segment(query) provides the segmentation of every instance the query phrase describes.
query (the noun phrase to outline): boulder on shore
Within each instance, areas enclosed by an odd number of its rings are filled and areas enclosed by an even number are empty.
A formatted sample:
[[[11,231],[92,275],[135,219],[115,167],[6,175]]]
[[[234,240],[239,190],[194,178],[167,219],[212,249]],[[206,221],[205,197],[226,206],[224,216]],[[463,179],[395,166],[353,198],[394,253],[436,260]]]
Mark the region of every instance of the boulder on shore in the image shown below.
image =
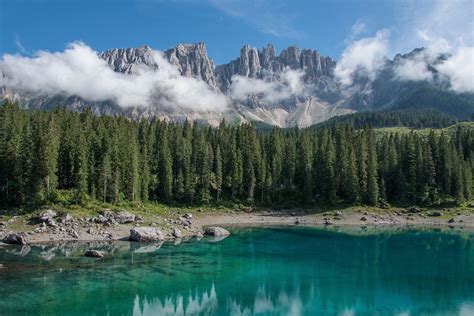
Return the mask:
[[[172,233],[172,235],[176,238],[182,238],[182,233],[179,229],[175,228],[173,228]]]
[[[57,216],[57,212],[51,209],[50,209],[43,211],[40,215],[39,220],[42,222],[50,222]]]
[[[408,212],[414,214],[419,213],[421,212],[420,208],[416,207],[411,207],[407,209]]]
[[[135,220],[135,215],[125,211],[121,211],[115,214],[115,221],[116,221],[120,224],[124,224],[134,222]]]
[[[324,219],[323,225],[324,224],[326,226],[332,225],[333,224],[331,220],[329,219]]]
[[[153,227],[135,227],[130,230],[130,235],[129,239],[132,241],[141,242],[162,241],[164,240],[164,237],[161,231]]]
[[[206,228],[206,229],[204,234],[210,236],[226,236],[230,235],[230,232],[222,227],[221,227],[214,226]]]
[[[4,243],[11,244],[20,245],[24,245],[28,244],[29,240],[28,235],[24,233],[10,233],[12,234],[8,234],[3,240]]]
[[[73,216],[69,213],[67,213],[61,217],[60,222],[63,224],[71,222],[75,221],[74,220]]]
[[[130,223],[135,221],[135,215],[132,214],[126,211],[114,212],[109,211],[105,211],[104,214],[104,218],[105,216],[108,220],[118,222],[116,223],[123,224]]]
[[[101,251],[95,250],[87,250],[84,255],[84,256],[88,257],[103,258],[105,255],[105,253]]]

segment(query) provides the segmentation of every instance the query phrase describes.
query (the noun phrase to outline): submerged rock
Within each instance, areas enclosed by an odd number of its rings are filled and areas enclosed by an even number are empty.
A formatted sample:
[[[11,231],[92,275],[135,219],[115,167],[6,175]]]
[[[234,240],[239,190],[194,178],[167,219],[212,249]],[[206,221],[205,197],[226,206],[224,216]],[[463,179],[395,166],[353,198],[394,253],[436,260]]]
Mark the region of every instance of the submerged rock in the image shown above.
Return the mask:
[[[95,250],[87,250],[84,255],[84,256],[88,257],[103,258],[105,255],[105,253],[101,251]]]
[[[10,233],[12,234],[8,234],[3,240],[3,242],[9,244],[24,245],[28,244],[29,240],[28,235],[24,233]]]
[[[160,241],[164,240],[164,237],[161,231],[153,227],[135,227],[130,230],[130,235],[129,239],[132,241],[143,242],[156,241]]]
[[[144,246],[137,248],[139,249],[134,250],[134,253],[152,253],[160,249],[162,244],[161,241],[160,243],[149,245]]]
[[[226,236],[230,235],[230,232],[222,227],[221,227],[214,226],[206,228],[206,229],[204,234],[210,236]]]

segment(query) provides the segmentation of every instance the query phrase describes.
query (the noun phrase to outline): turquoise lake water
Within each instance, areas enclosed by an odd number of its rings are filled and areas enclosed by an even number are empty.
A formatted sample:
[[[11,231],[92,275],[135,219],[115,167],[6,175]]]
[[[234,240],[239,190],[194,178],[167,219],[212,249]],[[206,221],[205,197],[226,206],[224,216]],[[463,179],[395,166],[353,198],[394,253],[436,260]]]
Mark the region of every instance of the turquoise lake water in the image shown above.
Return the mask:
[[[322,229],[295,228],[234,228],[230,237],[219,241],[207,239],[183,241],[179,244],[167,243],[160,245],[121,242],[99,243],[67,243],[20,247],[3,245],[0,249],[0,315],[163,315],[169,314],[262,315],[474,315],[474,236],[473,232],[453,233],[434,231],[381,231],[377,233],[348,233]],[[110,253],[106,259],[98,260],[81,256],[88,248],[101,249]]]

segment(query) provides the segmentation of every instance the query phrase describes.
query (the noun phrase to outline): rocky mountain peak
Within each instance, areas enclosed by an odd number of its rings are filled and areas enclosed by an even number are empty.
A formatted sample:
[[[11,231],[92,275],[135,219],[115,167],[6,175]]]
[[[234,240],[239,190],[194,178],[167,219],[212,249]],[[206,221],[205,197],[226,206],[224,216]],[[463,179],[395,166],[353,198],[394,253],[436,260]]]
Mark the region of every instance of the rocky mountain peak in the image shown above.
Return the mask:
[[[248,45],[246,45],[240,50],[239,69],[238,74],[243,76],[250,77],[255,77],[261,68],[259,57],[259,53],[257,49]]]
[[[133,73],[139,65],[146,65],[155,69],[157,66],[153,56],[153,50],[148,46],[142,46],[138,48],[117,48],[104,51],[99,56],[107,62],[111,66],[114,71],[124,73]]]
[[[280,54],[279,58],[284,65],[289,67],[292,69],[300,69],[301,67],[301,51],[299,47],[293,46],[291,46],[286,49],[282,50],[281,54]]]
[[[180,44],[175,47],[165,51],[164,53],[169,62],[177,67],[183,76],[200,78],[210,86],[215,89],[217,88],[217,81],[214,72],[214,62],[208,57],[206,47],[203,42],[192,44]]]
[[[175,65],[183,76],[193,77],[201,79],[214,89],[218,89],[217,81],[214,72],[214,62],[208,57],[206,47],[203,42],[191,44],[180,44],[173,48],[169,49],[164,52],[164,56],[171,64]],[[152,49],[148,46],[143,46],[136,48],[124,48],[107,50],[101,53],[100,57],[107,61],[114,71],[124,73],[134,73],[140,65],[145,65],[154,68],[158,67],[154,58]]]

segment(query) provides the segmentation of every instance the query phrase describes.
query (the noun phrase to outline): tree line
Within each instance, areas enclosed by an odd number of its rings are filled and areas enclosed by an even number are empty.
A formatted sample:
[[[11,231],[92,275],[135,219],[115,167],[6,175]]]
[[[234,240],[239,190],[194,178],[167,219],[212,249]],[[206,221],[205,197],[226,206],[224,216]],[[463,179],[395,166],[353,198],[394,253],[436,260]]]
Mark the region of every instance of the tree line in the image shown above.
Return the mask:
[[[156,119],[135,121],[123,116],[95,116],[89,109],[79,114],[60,107],[50,112],[22,110],[16,105],[8,103],[0,107],[0,201],[4,206],[63,201],[62,192],[72,192],[73,203],[83,203],[91,199],[111,203],[126,201],[158,201],[168,203],[197,204],[220,203],[231,201],[254,205],[305,205],[345,203],[378,205],[384,203],[433,204],[448,200],[462,202],[472,198],[472,172],[474,164],[474,132],[466,128],[460,128],[450,134],[432,131],[427,135],[416,133],[387,133],[377,137],[372,128],[355,129],[348,125],[334,125],[318,129],[282,129],[274,127],[270,132],[259,132],[250,124],[229,124],[224,121],[217,127],[188,123],[167,122]]]
[[[400,126],[416,128],[444,128],[458,123],[457,119],[447,114],[431,109],[403,109],[401,110],[369,111],[364,111],[333,117],[326,121],[320,123],[313,126],[313,128],[329,127],[335,124],[346,124],[358,129],[360,129],[367,125],[374,127],[391,127]]]

